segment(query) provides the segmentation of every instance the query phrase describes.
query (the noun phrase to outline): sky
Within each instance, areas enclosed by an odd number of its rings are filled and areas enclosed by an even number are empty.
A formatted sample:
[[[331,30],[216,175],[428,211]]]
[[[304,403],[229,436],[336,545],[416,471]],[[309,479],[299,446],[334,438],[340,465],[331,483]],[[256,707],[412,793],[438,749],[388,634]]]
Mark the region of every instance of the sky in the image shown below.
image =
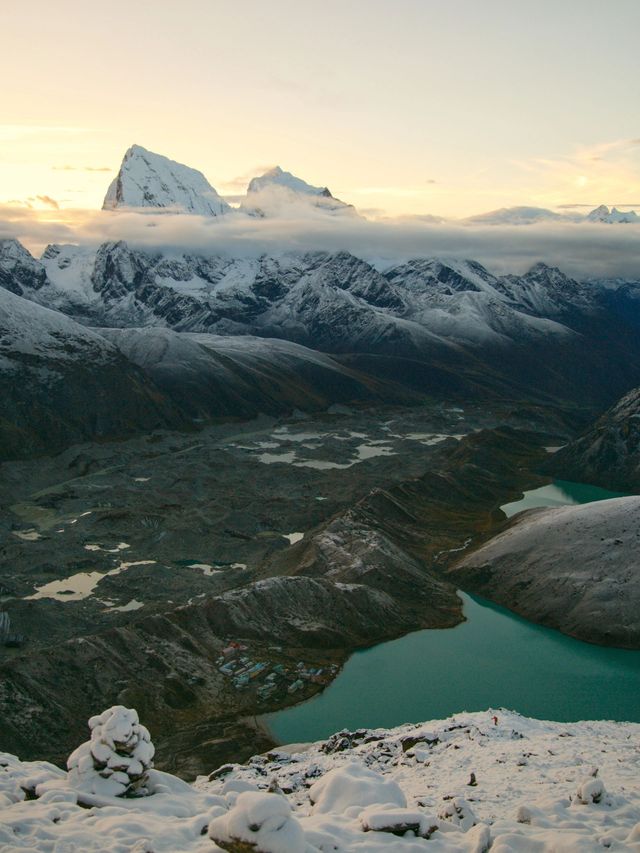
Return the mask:
[[[371,217],[429,214],[459,218],[506,206],[640,205],[640,76],[638,69],[639,0],[397,0],[151,0],[110,0],[109,4],[72,0],[25,0],[3,5],[0,63],[4,85],[0,121],[0,202],[51,212],[57,209],[98,209],[125,151],[133,142],[199,169],[222,195],[242,194],[250,178],[277,164],[314,184],[324,186]]]

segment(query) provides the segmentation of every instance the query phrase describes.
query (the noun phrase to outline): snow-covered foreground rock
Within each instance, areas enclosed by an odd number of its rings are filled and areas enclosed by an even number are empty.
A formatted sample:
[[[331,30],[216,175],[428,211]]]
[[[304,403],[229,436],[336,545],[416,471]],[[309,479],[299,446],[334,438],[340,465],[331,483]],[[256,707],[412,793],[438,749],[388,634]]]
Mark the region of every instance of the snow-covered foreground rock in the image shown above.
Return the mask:
[[[608,722],[556,723],[532,720],[507,711],[488,711],[389,730],[343,731],[324,742],[254,757],[247,765],[226,765],[190,786],[175,777],[150,769],[148,775],[149,796],[133,798],[95,796],[77,791],[65,772],[44,762],[23,763],[11,755],[0,755],[0,850],[147,852],[228,850],[232,853],[312,853],[334,851],[454,851],[506,853],[586,853],[604,850],[640,850],[640,725]]]

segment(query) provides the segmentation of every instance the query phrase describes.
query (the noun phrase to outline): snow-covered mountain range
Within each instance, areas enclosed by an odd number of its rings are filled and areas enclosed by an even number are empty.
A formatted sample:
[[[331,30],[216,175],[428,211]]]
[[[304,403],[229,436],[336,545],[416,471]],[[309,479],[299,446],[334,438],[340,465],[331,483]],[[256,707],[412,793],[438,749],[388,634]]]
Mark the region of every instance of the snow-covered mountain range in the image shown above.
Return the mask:
[[[263,217],[290,217],[309,212],[357,216],[355,207],[334,197],[326,186],[315,186],[278,166],[250,180],[239,208],[232,207],[211,185],[200,171],[148,150],[139,145],[133,145],[126,152],[117,175],[109,187],[103,203],[103,210],[125,209],[131,211],[139,210],[194,214],[213,217],[231,213]],[[601,205],[587,214],[565,211],[561,213],[540,207],[520,206],[500,209],[466,218],[463,223],[470,225],[529,225],[538,223],[591,222],[614,224],[640,223],[640,216],[634,211],[621,211],[614,207],[610,210],[606,205]]]
[[[472,225],[530,225],[540,223],[595,223],[618,224],[640,223],[640,215],[633,210],[621,211],[614,207],[610,209],[605,205],[600,205],[585,215],[574,211],[565,211],[561,213],[545,208],[526,206],[518,206],[500,209],[480,214],[467,218],[465,222]]]
[[[605,205],[600,205],[589,213],[586,218],[590,222],[601,222],[610,224],[623,223],[640,223],[640,215],[636,212],[632,210],[628,211],[621,211],[614,207],[610,209]]]
[[[104,334],[136,367],[150,373],[169,397],[187,384],[195,382],[193,398],[210,401],[196,413],[205,418],[218,399],[219,414],[229,414],[227,394],[206,392],[207,382],[219,389],[223,365],[235,364],[234,390],[246,385],[246,364],[226,355],[224,337],[238,339],[235,349],[263,350],[274,371],[282,354],[261,339],[279,339],[299,348],[288,355],[292,375],[313,363],[314,383],[327,368],[337,381],[334,392],[342,401],[348,387],[355,396],[400,399],[403,394],[427,393],[439,396],[520,396],[544,400],[559,398],[599,406],[640,383],[640,282],[580,282],[540,262],[523,275],[495,275],[475,261],[417,258],[382,270],[348,252],[292,252],[246,258],[133,248],[121,240],[96,247],[51,244],[37,260],[14,240],[0,241],[0,285],[20,297],[96,329],[122,329]],[[240,413],[254,412],[258,397],[250,404],[244,392],[236,396]],[[331,354],[331,364],[321,361],[317,352]]]
[[[162,326],[181,331],[280,337],[330,352],[376,351],[418,354],[433,346],[453,350],[458,346],[504,345],[516,341],[571,338],[575,333],[563,320],[576,311],[588,313],[598,307],[598,284],[583,285],[554,268],[539,263],[523,276],[495,276],[476,261],[417,259],[381,270],[347,252],[292,252],[250,259],[137,250],[124,242],[104,243],[96,250],[70,246],[50,245],[38,261],[12,242],[0,245],[0,270],[10,268],[15,254],[21,250],[13,285],[22,296],[100,326]]]
[[[4,298],[5,336],[3,347],[5,369],[22,345],[17,327],[29,313],[34,357],[37,334],[50,343],[48,311],[59,312],[56,341],[69,337],[69,352],[76,352],[85,327],[92,327],[93,345],[100,329],[111,359],[115,351],[136,382],[146,382],[160,404],[159,422],[176,425],[187,419],[319,405],[349,398],[405,401],[419,395],[515,398],[571,401],[589,406],[603,406],[640,382],[640,281],[578,281],[541,262],[522,275],[496,275],[474,260],[418,257],[390,266],[377,265],[347,251],[294,251],[245,256],[170,248],[142,249],[118,240],[98,245],[51,245],[36,259],[15,239],[0,240],[0,287],[17,298]],[[129,149],[105,199],[105,209],[199,215],[204,217],[295,216],[302,208],[323,215],[357,215],[352,207],[334,198],[326,187],[313,186],[278,167],[251,181],[242,209],[231,208],[200,172],[134,145]],[[519,208],[500,212],[500,221],[538,221],[545,211]],[[59,418],[71,440],[86,434],[70,427],[63,394],[47,416]],[[260,363],[272,381],[266,393],[259,393],[253,366]],[[65,347],[44,347],[57,377]],[[115,430],[115,420],[93,417],[96,434]],[[149,423],[149,417],[134,407],[121,424]],[[43,373],[29,368],[30,386],[43,388]],[[78,388],[69,374],[59,388]],[[280,370],[286,381],[274,381]]]

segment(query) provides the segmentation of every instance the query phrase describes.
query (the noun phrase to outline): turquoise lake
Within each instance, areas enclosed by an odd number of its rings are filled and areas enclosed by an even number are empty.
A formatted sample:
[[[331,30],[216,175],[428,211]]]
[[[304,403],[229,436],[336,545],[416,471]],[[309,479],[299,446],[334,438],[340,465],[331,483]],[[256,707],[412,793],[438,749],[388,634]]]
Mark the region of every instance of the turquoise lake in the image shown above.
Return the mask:
[[[552,483],[537,489],[525,492],[523,498],[517,501],[503,505],[501,508],[509,518],[522,510],[540,507],[552,507],[581,504],[618,497],[625,497],[627,493],[612,492],[598,487],[567,481],[557,480]]]
[[[353,654],[335,681],[320,695],[300,705],[262,718],[276,740],[283,743],[304,742],[323,738],[343,728],[385,727],[446,717],[454,713],[504,707],[538,718],[565,721],[585,719],[606,719],[640,721],[640,652],[590,645],[522,619],[506,609],[474,596],[460,593],[467,621],[452,629],[419,631]],[[523,500],[502,507],[509,516],[525,508],[582,503],[620,496],[614,493],[581,484],[559,481],[526,494]]]

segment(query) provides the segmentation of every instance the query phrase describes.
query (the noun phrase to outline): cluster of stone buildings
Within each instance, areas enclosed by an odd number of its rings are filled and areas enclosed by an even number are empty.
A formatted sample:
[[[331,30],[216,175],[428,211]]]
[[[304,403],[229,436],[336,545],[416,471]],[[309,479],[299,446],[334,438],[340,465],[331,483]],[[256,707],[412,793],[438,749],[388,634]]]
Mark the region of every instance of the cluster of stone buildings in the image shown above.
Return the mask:
[[[334,675],[337,667],[333,665],[326,667],[312,667],[301,661],[294,664],[254,659],[247,645],[238,641],[232,641],[222,651],[217,661],[219,671],[232,680],[234,687],[238,690],[248,690],[255,686],[258,699],[265,700],[277,693],[295,693],[303,689],[307,683],[322,684],[327,683]]]

